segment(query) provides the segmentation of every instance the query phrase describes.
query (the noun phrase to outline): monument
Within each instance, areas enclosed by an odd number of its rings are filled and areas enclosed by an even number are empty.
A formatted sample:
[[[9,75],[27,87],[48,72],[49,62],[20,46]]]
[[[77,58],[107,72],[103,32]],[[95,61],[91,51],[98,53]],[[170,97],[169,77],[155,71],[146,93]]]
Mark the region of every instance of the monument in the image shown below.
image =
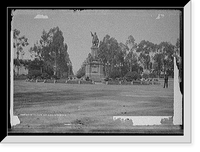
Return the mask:
[[[96,34],[96,32],[93,34],[91,31],[91,36],[93,37],[92,39],[91,56],[86,62],[85,65],[85,76],[94,81],[94,82],[98,82],[102,81],[102,78],[104,78],[103,65],[103,64],[100,58],[98,58],[98,53],[97,55],[98,51],[99,47],[98,48],[99,42],[99,40]]]

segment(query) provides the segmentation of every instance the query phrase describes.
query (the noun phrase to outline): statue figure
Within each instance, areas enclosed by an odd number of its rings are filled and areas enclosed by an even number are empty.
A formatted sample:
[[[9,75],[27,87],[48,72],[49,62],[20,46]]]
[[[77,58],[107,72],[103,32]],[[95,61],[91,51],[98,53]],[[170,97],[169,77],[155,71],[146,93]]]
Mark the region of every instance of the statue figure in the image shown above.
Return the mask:
[[[92,46],[98,46],[99,42],[99,40],[96,34],[96,32],[93,34],[91,31],[91,36],[93,37],[92,42]]]

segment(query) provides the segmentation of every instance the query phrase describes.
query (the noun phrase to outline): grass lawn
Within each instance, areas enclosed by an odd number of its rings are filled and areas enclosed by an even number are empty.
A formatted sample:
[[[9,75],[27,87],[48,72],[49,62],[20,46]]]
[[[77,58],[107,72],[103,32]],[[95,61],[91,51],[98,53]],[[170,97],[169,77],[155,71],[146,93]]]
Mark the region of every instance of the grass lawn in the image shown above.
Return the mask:
[[[14,133],[128,133],[144,133],[144,127],[134,127],[129,123],[123,123],[119,121],[114,121],[112,116],[173,116],[173,81],[169,81],[169,88],[163,88],[163,83],[160,85],[116,85],[94,84],[85,84],[45,83],[34,83],[18,80],[14,82],[14,115],[18,116],[20,120],[20,124],[17,125],[9,132]],[[173,132],[173,125],[163,125],[163,127],[155,126],[153,128],[149,127],[148,132],[155,133],[165,132],[169,133]],[[176,128],[174,132],[177,132]]]

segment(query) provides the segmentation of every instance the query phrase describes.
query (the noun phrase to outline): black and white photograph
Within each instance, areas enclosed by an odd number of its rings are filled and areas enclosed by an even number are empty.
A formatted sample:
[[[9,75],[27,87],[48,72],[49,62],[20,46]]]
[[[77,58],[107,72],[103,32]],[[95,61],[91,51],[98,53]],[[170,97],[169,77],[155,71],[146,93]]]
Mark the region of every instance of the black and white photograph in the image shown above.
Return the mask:
[[[135,8],[127,9],[117,8],[113,9],[109,8],[79,8],[75,9],[69,8],[14,8],[11,15],[10,44],[10,101],[9,103],[10,125],[8,129],[8,135],[15,136],[49,135],[50,136],[103,136],[160,136],[169,137],[167,136],[184,137],[186,131],[184,109],[184,65],[185,60],[184,39],[184,19],[185,15],[183,9],[177,8]]]

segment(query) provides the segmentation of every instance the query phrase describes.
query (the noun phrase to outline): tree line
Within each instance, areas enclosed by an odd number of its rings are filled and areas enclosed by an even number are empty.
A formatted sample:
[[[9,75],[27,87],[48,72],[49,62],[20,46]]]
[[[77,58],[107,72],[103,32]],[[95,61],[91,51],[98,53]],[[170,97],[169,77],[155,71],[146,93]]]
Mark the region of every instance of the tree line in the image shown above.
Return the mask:
[[[68,52],[68,47],[66,43],[64,43],[64,39],[62,31],[57,27],[53,27],[55,28],[52,28],[48,31],[43,30],[41,37],[32,47],[30,47],[29,51],[33,60],[25,60],[23,61],[19,59],[19,54],[23,52],[22,51],[24,46],[28,45],[28,43],[24,44],[23,45],[24,41],[27,42],[27,38],[25,38],[25,36],[21,37],[19,36],[20,32],[20,31],[15,29],[13,35],[14,43],[14,47],[16,51],[17,55],[17,57],[14,61],[15,66],[20,66],[18,65],[22,64],[30,70],[29,74],[34,75],[32,76],[53,77],[57,78],[60,77],[64,77],[64,76],[68,77],[69,75],[73,75],[72,65]]]
[[[180,41],[178,38],[175,46],[168,42],[162,42],[159,44],[155,44],[149,41],[143,40],[138,44],[135,41],[135,39],[131,34],[127,39],[125,43],[119,42],[114,38],[108,35],[106,35],[100,42],[98,52],[97,51],[98,58],[100,58],[103,64],[104,72],[106,77],[116,78],[117,77],[123,77],[129,73],[134,72],[141,75],[152,75],[155,77],[160,77],[163,73],[167,73],[169,75],[173,77],[174,69],[173,62],[173,58],[174,54],[181,56],[180,55]],[[14,61],[14,65],[18,67],[22,64],[35,74],[35,75],[40,76],[42,75],[58,77],[73,75],[72,64],[68,52],[68,47],[64,40],[63,34],[59,27],[55,27],[47,31],[43,30],[41,37],[29,50],[29,51],[34,59],[32,60],[25,60],[19,59],[19,54],[24,55],[23,47],[29,45],[28,40],[25,36],[20,36],[20,31],[16,29],[13,32],[13,45],[16,52],[17,57]],[[78,77],[83,77],[85,74],[85,63],[92,60],[92,56],[90,52],[87,57],[78,71],[77,74]]]
[[[135,42],[135,38],[131,35],[129,36],[125,43],[119,42],[114,38],[107,35],[100,41],[99,48],[97,54],[103,63],[104,67],[104,72],[107,77],[114,78],[118,77],[121,78],[128,74],[132,73],[136,73],[140,75],[150,75],[153,77],[160,77],[164,74],[168,74],[168,75],[173,77],[174,71],[174,63],[173,59],[174,55],[180,53],[180,41],[178,38],[175,46],[168,42],[162,42],[159,44],[155,44],[149,41],[143,40],[138,44]],[[85,63],[92,60],[92,56],[89,52],[88,56],[83,63],[81,67],[77,72],[77,76],[81,77],[85,75]]]

